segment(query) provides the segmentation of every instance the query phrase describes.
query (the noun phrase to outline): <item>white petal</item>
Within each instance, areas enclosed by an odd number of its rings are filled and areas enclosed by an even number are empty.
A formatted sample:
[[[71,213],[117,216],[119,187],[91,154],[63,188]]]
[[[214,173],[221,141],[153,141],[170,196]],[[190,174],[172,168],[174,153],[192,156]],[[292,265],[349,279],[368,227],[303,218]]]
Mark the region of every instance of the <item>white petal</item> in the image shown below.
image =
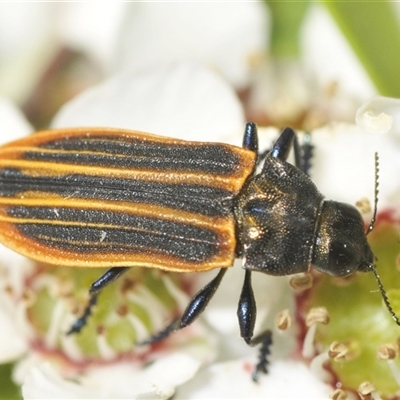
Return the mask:
[[[197,61],[218,71],[236,87],[244,87],[250,79],[251,66],[251,59],[264,52],[267,35],[266,9],[262,3],[252,2],[143,2],[129,5],[120,38],[120,47],[116,57],[117,67],[125,70],[142,71],[157,65],[165,65],[172,62],[187,60]]]
[[[379,156],[379,208],[382,208],[399,200],[398,185],[394,184],[400,174],[400,144],[390,134],[378,135],[373,135],[366,133],[357,126],[350,124],[333,124],[312,132],[312,142],[315,146],[314,155],[312,162],[311,177],[321,192],[328,198],[353,204],[357,201],[366,197],[373,203],[374,191],[375,169],[374,165],[375,151]]]
[[[12,377],[13,381],[20,385],[23,383],[26,377],[32,368],[35,367],[43,361],[41,357],[35,352],[28,352],[25,357],[21,358],[15,365],[12,372]]]
[[[303,60],[307,67],[315,76],[320,84],[321,88],[334,82],[338,82],[350,96],[356,96],[363,99],[375,94],[376,90],[373,85],[362,64],[356,56],[344,34],[342,33],[327,9],[320,4],[313,3],[303,23],[301,39],[303,52],[302,55]]]
[[[29,346],[27,340],[21,334],[12,316],[3,309],[3,307],[0,307],[0,323],[1,329],[0,352],[0,363],[4,363],[12,361],[17,359],[21,356],[27,351]]]
[[[101,386],[101,393],[109,395],[104,395],[105,398],[112,397],[122,398],[129,397],[136,398],[145,395],[155,398],[165,399],[171,397],[175,391],[175,387],[191,379],[195,375],[201,363],[188,355],[181,353],[176,353],[169,356],[162,356],[155,362],[143,370],[139,370],[128,364],[122,364],[107,368],[99,368],[93,371],[87,379],[85,379],[85,384],[91,382]],[[113,375],[113,380],[108,378]]]
[[[20,110],[9,100],[3,97],[0,97],[0,144],[3,144],[13,140],[15,140],[25,136],[30,133],[33,129],[27,121]]]
[[[119,75],[85,92],[63,107],[54,120],[53,127],[86,126],[107,126],[139,130],[175,137],[205,141],[215,140],[244,128],[244,116],[240,103],[232,89],[214,73],[199,66],[191,64],[178,64],[173,66],[162,68],[157,68],[148,72],[136,75]]]
[[[0,93],[6,94],[16,101],[23,101],[31,89],[37,82],[38,78],[46,68],[56,46],[57,38],[54,32],[55,9],[53,4],[43,2],[39,4],[35,2],[20,3],[16,2],[1,2],[0,7],[0,57],[1,61],[0,72]]]
[[[126,5],[124,2],[63,2],[58,4],[58,14],[63,16],[57,20],[57,31],[62,42],[75,49],[79,50],[102,63],[107,69],[114,60],[114,52],[115,42],[120,29],[120,23],[125,11]]]
[[[258,398],[283,399],[325,399],[329,398],[329,393],[333,391],[331,388],[320,381],[311,373],[307,366],[299,362],[291,361],[276,361],[271,364],[268,375],[261,375],[257,384],[251,380],[251,373],[253,366],[249,361],[241,360],[236,361],[216,364],[202,370],[195,378],[178,389],[176,397],[184,399],[231,399],[235,398],[240,399]]]
[[[101,398],[97,390],[93,390],[89,388],[85,388],[76,383],[68,381],[62,378],[50,363],[42,363],[31,369],[27,375],[24,383],[22,387],[22,393],[25,400],[30,399],[58,399],[62,398],[75,399],[88,399]]]
[[[28,123],[20,110],[9,100],[0,96],[0,144],[3,144],[24,137],[33,130],[29,123]],[[23,273],[26,269],[28,262],[27,258],[20,255],[6,247],[0,244],[0,263],[7,271],[9,282],[6,282],[11,285],[14,293],[16,296],[20,295],[23,289]],[[9,349],[4,349],[4,353],[0,348],[0,358],[4,359],[11,356],[16,350],[22,348],[18,334],[15,332],[16,337],[14,345],[17,347],[11,345]],[[2,340],[1,347],[7,344]],[[9,330],[5,328],[9,334]],[[0,326],[3,326],[4,321]],[[13,326],[12,330],[16,329]],[[21,351],[17,350],[17,353]]]
[[[356,124],[367,132],[381,134],[393,132],[398,135],[400,134],[400,99],[388,98],[380,96],[377,96],[370,99],[366,102],[357,110],[356,117]]]
[[[161,358],[149,366],[143,369],[138,368],[134,363],[120,363],[110,366],[94,368],[84,377],[76,378],[82,382],[80,384],[63,378],[49,363],[43,362],[33,367],[26,376],[22,389],[24,399],[42,399],[65,398],[73,399],[88,398],[126,398],[137,399],[142,398],[167,399],[175,393],[175,387],[185,382],[194,376],[200,365],[199,361],[188,355],[181,353],[176,353]]]

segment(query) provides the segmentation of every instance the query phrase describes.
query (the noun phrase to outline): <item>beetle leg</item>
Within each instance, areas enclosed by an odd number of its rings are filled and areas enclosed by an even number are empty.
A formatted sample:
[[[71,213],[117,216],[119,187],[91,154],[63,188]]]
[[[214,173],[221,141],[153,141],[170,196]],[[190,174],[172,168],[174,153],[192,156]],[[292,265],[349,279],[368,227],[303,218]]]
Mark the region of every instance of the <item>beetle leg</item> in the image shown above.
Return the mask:
[[[215,293],[218,288],[223,277],[227,270],[226,268],[222,268],[219,272],[217,276],[204,287],[192,298],[181,317],[173,321],[165,328],[161,331],[157,333],[147,340],[137,344],[142,345],[153,344],[166,338],[173,332],[184,328],[194,322],[204,310]]]
[[[290,128],[285,128],[280,135],[274,144],[270,154],[272,157],[281,159],[282,161],[286,161],[293,143],[295,136],[295,132]]]
[[[120,277],[124,273],[130,268],[128,267],[115,267],[108,270],[99,278],[91,284],[89,291],[90,296],[89,301],[81,316],[75,322],[67,333],[67,335],[74,333],[79,333],[86,324],[92,312],[94,306],[96,305],[98,296],[100,291]]]
[[[255,336],[253,336],[254,329],[256,318],[256,306],[251,281],[251,271],[245,271],[245,277],[239,301],[237,314],[239,322],[241,336],[249,346],[255,346],[261,343],[261,346],[259,354],[259,359],[252,377],[254,381],[257,381],[260,372],[267,373],[268,358],[267,358],[270,353],[270,347],[272,343],[272,334],[270,330],[266,330]]]
[[[257,125],[253,122],[249,122],[246,124],[242,147],[249,150],[253,151],[258,154],[258,140]]]
[[[237,314],[239,322],[240,332],[242,338],[248,343],[250,342],[253,335],[254,327],[256,319],[256,305],[252,288],[251,283],[251,271],[245,270],[245,278],[238,306]]]
[[[311,143],[311,137],[309,133],[306,133],[304,139],[304,143],[300,145],[296,133],[290,128],[285,128],[275,143],[271,151],[267,150],[259,154],[257,163],[259,164],[269,152],[272,157],[282,159],[280,160],[286,161],[290,151],[291,146],[293,145],[295,165],[298,168],[308,176],[311,165],[311,161],[313,154],[313,149],[314,147]]]
[[[275,143],[270,153],[272,157],[278,158],[286,162],[291,146],[293,145],[294,154],[295,160],[295,166],[305,173],[307,175],[309,175],[309,170],[311,166],[311,162],[312,154],[313,147],[310,142],[310,135],[306,133],[304,143],[300,146],[297,136],[294,131],[290,128],[285,128],[282,132],[280,136]]]
[[[298,168],[308,176],[310,176],[309,171],[311,167],[311,161],[313,154],[313,150],[314,146],[311,143],[311,135],[307,132],[304,137],[304,142],[300,145],[298,141],[297,136],[295,136],[294,141],[294,146],[295,166]]]

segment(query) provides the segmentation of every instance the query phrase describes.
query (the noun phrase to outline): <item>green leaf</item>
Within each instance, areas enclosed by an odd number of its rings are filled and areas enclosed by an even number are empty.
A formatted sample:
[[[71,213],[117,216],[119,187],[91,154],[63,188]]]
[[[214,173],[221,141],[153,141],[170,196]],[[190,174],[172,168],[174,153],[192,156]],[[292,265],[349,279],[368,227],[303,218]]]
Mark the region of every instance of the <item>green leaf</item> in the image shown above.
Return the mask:
[[[11,380],[12,370],[14,365],[10,363],[11,364],[0,364],[0,400],[18,400],[22,399],[20,388]]]
[[[372,2],[356,1],[332,1],[322,2],[329,11],[344,34],[378,90],[383,95],[393,97],[400,97],[400,26],[394,4],[384,0]]]
[[[299,32],[305,15],[309,5],[309,1],[288,2],[282,1],[264,0],[269,8],[271,15],[272,28],[271,35],[271,46],[270,51],[273,56],[284,57],[296,57],[300,54],[299,45]]]

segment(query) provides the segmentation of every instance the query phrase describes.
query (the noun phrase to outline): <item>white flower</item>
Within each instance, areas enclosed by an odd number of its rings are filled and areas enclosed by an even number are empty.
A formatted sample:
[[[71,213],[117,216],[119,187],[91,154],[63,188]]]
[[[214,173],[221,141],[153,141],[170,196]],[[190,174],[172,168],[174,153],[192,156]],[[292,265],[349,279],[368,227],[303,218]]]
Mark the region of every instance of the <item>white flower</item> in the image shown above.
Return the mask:
[[[99,30],[99,36],[93,34],[83,17],[79,24],[75,24],[78,14],[71,13],[65,24],[56,29],[67,43],[74,43],[99,60],[108,71],[115,71],[107,80],[85,92],[63,107],[54,119],[51,127],[108,126],[146,131],[178,138],[203,141],[219,141],[240,145],[245,121],[243,108],[234,91],[220,76],[226,77],[237,89],[247,87],[252,80],[250,59],[260,51],[266,27],[265,17],[260,13],[260,4],[199,4],[194,2],[185,4],[131,4],[127,9],[115,54],[110,43],[116,38],[115,25],[109,25],[108,36]],[[177,396],[182,398],[239,397],[256,398],[268,396],[290,398],[300,395],[311,399],[326,397],[332,388],[315,378],[305,365],[292,359],[296,354],[296,326],[283,333],[275,332],[270,371],[256,386],[251,380],[251,371],[256,361],[257,350],[248,347],[240,337],[235,314],[243,277],[239,262],[229,271],[203,317],[191,327],[183,331],[162,350],[146,353],[143,359],[116,360],[116,349],[99,333],[92,338],[102,361],[88,367],[83,361],[86,357],[76,337],[66,338],[62,335],[72,318],[70,314],[65,318],[65,306],[57,298],[49,316],[49,327],[38,347],[36,327],[26,313],[38,289],[44,288],[54,295],[66,288],[52,285],[53,279],[46,271],[38,278],[36,291],[27,290],[26,284],[35,269],[20,257],[12,258],[9,251],[1,249],[0,260],[5,267],[0,282],[1,362],[17,360],[14,379],[21,384],[25,398],[170,398],[177,389]],[[378,150],[381,157],[380,204],[390,204],[397,196],[397,185],[391,184],[400,167],[395,161],[399,150],[388,144],[394,138],[386,136],[381,150],[379,145],[381,138],[367,134],[353,124],[331,124],[313,132],[312,142],[316,146],[312,176],[321,192],[328,197],[353,203],[363,197],[372,198],[374,185],[374,151]],[[286,308],[294,310],[294,300],[286,279],[257,274],[254,284],[258,306],[257,333],[266,327],[272,327],[276,312]],[[32,129],[8,104],[0,103],[0,128],[14,136],[0,138],[6,142],[26,134]],[[144,288],[153,326],[162,325],[163,316],[169,313]],[[290,114],[303,101],[309,107],[313,98],[302,80],[288,88],[300,87]],[[184,308],[188,296],[179,287],[171,285],[169,289],[180,310]],[[267,148],[277,133],[276,129],[261,130],[261,149]],[[217,272],[212,271],[199,278],[188,277],[189,284],[201,287]],[[127,319],[141,335],[148,334],[139,318],[129,315]],[[86,33],[87,41],[79,41],[76,26]],[[60,354],[67,359],[67,367],[54,361]],[[336,115],[327,106],[321,105],[328,116]],[[394,126],[389,117],[379,127]],[[107,51],[101,51],[101,42],[108,42]],[[200,62],[212,67],[214,72],[200,66]],[[164,285],[169,278],[159,278]],[[266,92],[272,82],[267,79]],[[389,169],[384,160],[390,160]]]
[[[213,69],[231,83],[235,88],[242,89],[247,87],[251,79],[253,64],[253,59],[259,57],[264,50],[267,40],[267,11],[263,3],[252,3],[200,2],[190,1],[177,3],[165,2],[147,2],[131,4],[126,8],[126,13],[118,43],[118,48],[115,61],[115,69],[120,69],[137,72],[144,71],[155,66],[164,66],[172,63],[184,61],[199,62]]]

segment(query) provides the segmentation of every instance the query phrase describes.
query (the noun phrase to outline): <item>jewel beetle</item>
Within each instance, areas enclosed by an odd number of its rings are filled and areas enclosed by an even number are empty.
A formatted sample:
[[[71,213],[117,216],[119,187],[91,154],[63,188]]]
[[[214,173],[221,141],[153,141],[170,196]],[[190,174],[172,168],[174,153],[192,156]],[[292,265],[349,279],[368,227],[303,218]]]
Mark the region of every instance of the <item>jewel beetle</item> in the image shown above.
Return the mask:
[[[69,333],[79,332],[84,326],[101,290],[131,267],[146,267],[179,272],[199,272],[220,268],[218,274],[192,298],[182,316],[145,342],[153,343],[192,323],[206,307],[235,258],[241,258],[244,271],[244,280],[237,311],[241,336],[250,347],[260,344],[260,358],[253,375],[255,381],[261,371],[266,373],[271,335],[269,329],[254,336],[256,308],[251,281],[253,270],[277,276],[306,272],[311,268],[335,276],[346,276],[358,271],[373,271],[386,305],[395,321],[400,324],[391,308],[374,266],[374,257],[366,237],[373,225],[365,233],[363,220],[357,209],[351,205],[325,199],[307,175],[307,161],[302,158],[295,132],[289,128],[284,129],[270,151],[262,157],[262,167],[259,173],[255,170],[259,161],[257,127],[251,122],[246,125],[242,147],[218,143],[189,142],[135,131],[103,128],[75,128],[43,131],[0,147],[0,241],[15,251],[40,262],[73,267],[106,267],[110,269],[90,286],[90,301],[83,314],[72,327]],[[296,166],[286,162],[291,148],[295,151]]]

